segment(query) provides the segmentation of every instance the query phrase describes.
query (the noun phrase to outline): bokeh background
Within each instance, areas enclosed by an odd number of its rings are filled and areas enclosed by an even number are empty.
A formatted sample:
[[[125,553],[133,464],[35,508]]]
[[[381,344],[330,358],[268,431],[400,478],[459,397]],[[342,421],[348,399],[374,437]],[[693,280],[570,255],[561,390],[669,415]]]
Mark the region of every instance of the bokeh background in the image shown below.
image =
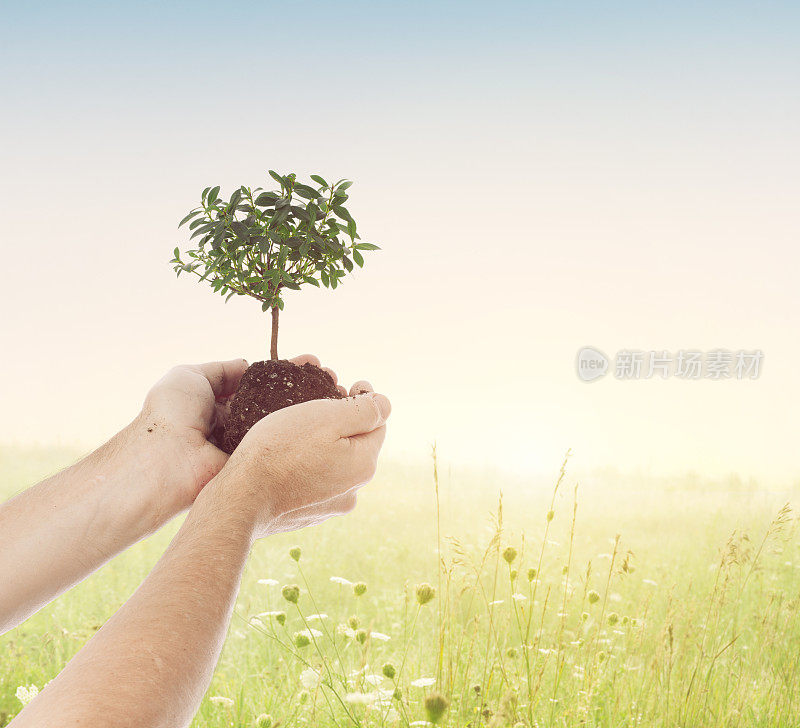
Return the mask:
[[[174,363],[267,355],[267,317],[248,299],[224,300],[169,269],[171,250],[186,239],[175,225],[208,185],[265,184],[267,169],[354,179],[350,206],[364,239],[383,246],[341,289],[288,294],[281,335],[282,355],[315,352],[346,381],[369,377],[395,404],[387,456],[409,460],[425,458],[434,439],[445,462],[526,472],[555,471],[570,446],[577,470],[613,469],[656,477],[689,471],[707,477],[735,476],[779,486],[798,481],[799,317],[798,256],[800,5],[789,3],[292,2],[277,3],[22,3],[4,6],[0,23],[0,239],[2,246],[0,402],[0,442],[90,448],[131,419],[149,386]],[[585,344],[604,349],[762,349],[766,358],[757,381],[579,381],[574,356]]]

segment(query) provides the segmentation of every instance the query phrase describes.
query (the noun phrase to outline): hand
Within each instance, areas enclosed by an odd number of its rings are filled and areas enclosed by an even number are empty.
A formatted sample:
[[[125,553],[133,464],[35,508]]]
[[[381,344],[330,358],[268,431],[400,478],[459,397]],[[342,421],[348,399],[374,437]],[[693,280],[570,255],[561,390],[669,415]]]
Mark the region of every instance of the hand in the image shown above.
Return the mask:
[[[226,502],[251,517],[256,538],[283,531],[296,530],[351,511],[355,507],[357,490],[373,478],[379,452],[385,437],[387,419],[391,410],[389,400],[383,395],[374,393],[368,382],[358,382],[351,389],[349,398],[338,400],[313,400],[277,411],[260,420],[246,435],[214,483],[226,492]]]
[[[145,441],[164,467],[160,468],[163,480],[160,511],[168,515],[189,507],[200,491],[222,468],[228,460],[228,455],[218,448],[214,435],[215,430],[224,425],[231,399],[248,364],[243,358],[230,361],[178,366],[169,371],[148,393],[141,413],[134,424],[138,438]],[[320,367],[320,360],[311,355],[304,355],[290,360],[298,364],[309,363]],[[336,380],[336,374],[326,367],[327,372]],[[342,393],[346,393],[343,387],[338,387]]]

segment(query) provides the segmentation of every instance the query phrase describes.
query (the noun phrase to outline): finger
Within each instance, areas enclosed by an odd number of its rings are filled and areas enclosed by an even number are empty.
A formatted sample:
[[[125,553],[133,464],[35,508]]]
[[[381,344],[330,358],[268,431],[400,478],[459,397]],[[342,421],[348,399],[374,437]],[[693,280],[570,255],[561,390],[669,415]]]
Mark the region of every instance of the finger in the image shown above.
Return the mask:
[[[358,451],[359,456],[369,458],[370,456],[376,461],[379,452],[385,439],[387,426],[383,425],[370,432],[351,436],[349,439],[351,443]]]
[[[329,374],[329,375],[332,379],[334,384],[338,383],[338,378],[335,372],[331,369],[327,367],[322,367],[323,371]]]
[[[214,428],[223,431],[227,424],[230,414],[231,401],[229,399],[222,402],[215,402],[215,413]]]
[[[338,515],[345,515],[353,511],[357,504],[357,489],[352,489],[352,490],[340,496],[336,500],[336,510]]]
[[[208,379],[216,398],[229,396],[235,392],[242,376],[248,367],[248,362],[242,358],[223,362],[211,362],[198,365],[197,369]]]
[[[391,405],[388,399],[383,395],[370,392],[349,398],[333,401],[332,413],[335,417],[335,425],[340,437],[348,437],[373,431],[383,425],[391,412]]]
[[[365,393],[374,391],[372,385],[368,381],[364,380],[360,380],[353,384],[350,390],[350,395],[354,396]]]
[[[306,363],[312,364],[317,367],[321,367],[321,363],[318,357],[310,354],[304,354],[290,359],[290,361],[296,364],[301,366]]]

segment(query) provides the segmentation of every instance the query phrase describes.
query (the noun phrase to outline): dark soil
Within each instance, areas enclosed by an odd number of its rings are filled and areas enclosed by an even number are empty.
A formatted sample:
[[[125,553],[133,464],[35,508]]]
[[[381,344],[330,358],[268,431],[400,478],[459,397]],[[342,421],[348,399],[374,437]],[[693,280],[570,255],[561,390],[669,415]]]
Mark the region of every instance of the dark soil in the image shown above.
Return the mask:
[[[266,415],[294,404],[316,399],[339,399],[343,397],[330,375],[318,367],[308,363],[298,365],[286,360],[254,362],[245,372],[230,403],[230,410],[223,437],[219,439],[225,452],[232,453],[252,426]]]

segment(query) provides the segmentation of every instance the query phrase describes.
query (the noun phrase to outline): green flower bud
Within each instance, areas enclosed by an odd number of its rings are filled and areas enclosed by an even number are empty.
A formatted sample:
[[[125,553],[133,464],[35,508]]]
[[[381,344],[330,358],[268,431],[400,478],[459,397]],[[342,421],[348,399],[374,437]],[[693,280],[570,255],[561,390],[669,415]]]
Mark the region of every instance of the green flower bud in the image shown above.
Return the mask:
[[[517,555],[517,550],[512,546],[508,546],[503,552],[503,558],[509,565],[516,559]]]
[[[394,679],[396,672],[395,666],[388,662],[383,665],[382,670],[383,675],[390,680]]]
[[[416,600],[421,605],[425,605],[434,599],[436,591],[429,583],[423,583],[416,586]]]
[[[298,545],[289,550],[289,555],[294,561],[299,562],[301,555],[301,549]]]
[[[546,518],[547,522],[551,522],[553,520],[554,516],[554,510],[549,510],[547,513]]]
[[[296,647],[301,648],[307,647],[310,643],[310,638],[308,634],[304,632],[299,632],[294,635],[294,643]]]
[[[298,696],[300,704],[304,704],[307,703],[310,698],[310,694],[308,690],[304,690],[300,692]]]
[[[587,598],[590,604],[595,604],[600,600],[600,596],[598,592],[594,590],[588,592]]]
[[[359,597],[366,593],[367,589],[367,584],[363,582],[359,582],[354,584],[353,585],[353,590],[355,597]]]
[[[511,647],[509,648],[508,648],[506,653],[508,658],[513,659],[517,658],[518,656],[518,651],[515,647]]]
[[[287,616],[285,612],[281,611],[282,612],[279,612],[274,615],[276,620],[280,625],[285,625]]]
[[[607,619],[608,624],[612,627],[618,623],[619,619],[619,615],[615,612],[609,612]]]
[[[433,693],[426,698],[424,702],[425,710],[429,721],[435,724],[439,722],[449,707],[449,701],[442,695],[438,693]]]
[[[536,578],[537,574],[537,569],[533,568],[529,568],[527,574],[528,581],[531,582]]]
[[[362,645],[366,642],[368,635],[367,631],[363,629],[359,629],[356,633],[356,640]]]
[[[517,580],[518,572],[516,569],[512,569],[510,572],[510,578],[512,582]]]
[[[285,600],[291,603],[297,603],[299,599],[300,594],[300,590],[299,586],[295,585],[287,585],[282,588],[282,594]]]
[[[359,628],[360,624],[359,618],[355,614],[349,618],[348,623],[351,629],[355,630]]]
[[[262,713],[255,720],[255,728],[272,728],[273,724],[273,719],[271,715]]]
[[[396,687],[394,690],[392,695],[393,699],[398,700],[398,701],[402,699],[402,691],[400,687]]]

